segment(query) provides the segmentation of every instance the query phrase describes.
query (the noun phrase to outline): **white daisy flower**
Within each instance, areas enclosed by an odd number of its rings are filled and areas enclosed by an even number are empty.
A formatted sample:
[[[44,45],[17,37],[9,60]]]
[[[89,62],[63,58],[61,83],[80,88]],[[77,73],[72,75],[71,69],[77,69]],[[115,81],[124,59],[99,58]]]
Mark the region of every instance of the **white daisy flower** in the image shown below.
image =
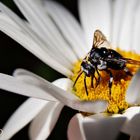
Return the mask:
[[[113,47],[119,46],[122,50],[140,53],[139,44],[139,23],[140,5],[138,0],[127,0],[123,1],[119,0],[89,0],[87,1],[79,0],[79,11],[82,28],[79,24],[69,12],[63,7],[55,2],[51,1],[37,0],[39,1],[27,0],[14,0],[21,11],[27,19],[27,21],[22,20],[9,9],[1,3],[0,6],[0,29],[15,40],[41,60],[68,78],[59,79],[51,83],[28,71],[20,69],[17,69],[12,76],[0,74],[0,88],[5,90],[35,98],[30,98],[21,105],[11,117],[3,128],[3,134],[0,138],[1,140],[9,139],[29,122],[33,120],[30,126],[29,134],[31,139],[37,139],[42,140],[47,138],[51,132],[57,120],[64,105],[83,112],[94,113],[94,115],[84,116],[80,114],[80,113],[73,117],[69,124],[68,131],[68,139],[94,139],[98,140],[105,139],[111,140],[116,138],[120,130],[121,131],[132,136],[131,139],[140,138],[139,129],[139,118],[140,106],[134,106],[140,103],[138,94],[139,88],[138,84],[140,80],[140,71],[134,76],[126,93],[126,100],[131,107],[130,107],[120,114],[107,116],[103,113],[107,108],[108,103],[104,100],[90,101],[81,101],[76,95],[71,93],[72,83],[69,77],[73,75],[73,68],[75,63],[84,57],[91,48],[93,39],[93,33],[96,29],[100,29],[105,34],[112,44]]]

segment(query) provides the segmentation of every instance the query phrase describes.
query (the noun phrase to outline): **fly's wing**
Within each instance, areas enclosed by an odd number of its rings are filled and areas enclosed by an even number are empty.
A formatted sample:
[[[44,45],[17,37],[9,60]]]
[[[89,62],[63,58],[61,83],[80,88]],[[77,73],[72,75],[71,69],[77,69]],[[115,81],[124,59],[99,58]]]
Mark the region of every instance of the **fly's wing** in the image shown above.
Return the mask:
[[[105,36],[100,30],[96,30],[94,33],[93,42],[93,48],[96,47],[94,48],[99,48],[104,47],[108,49],[112,48],[111,47],[111,45],[107,40]]]
[[[125,58],[123,59],[127,62],[125,63],[136,65],[140,66],[140,61],[127,58]]]
[[[106,58],[107,61],[111,63],[117,63],[115,64],[123,62],[127,64],[132,64],[133,65],[140,66],[140,61],[127,58],[122,58],[124,57],[120,58],[116,59],[118,58]]]

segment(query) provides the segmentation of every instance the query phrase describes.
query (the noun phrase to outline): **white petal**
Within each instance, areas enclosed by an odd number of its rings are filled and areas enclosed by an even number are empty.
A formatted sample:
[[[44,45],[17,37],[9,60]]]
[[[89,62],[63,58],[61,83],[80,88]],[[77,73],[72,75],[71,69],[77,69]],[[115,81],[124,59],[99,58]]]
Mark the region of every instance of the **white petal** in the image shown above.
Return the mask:
[[[44,62],[49,65],[56,70],[63,74],[67,76],[72,74],[71,70],[70,70],[59,63],[53,59],[48,55],[44,49],[43,49],[35,42],[31,39],[29,35],[22,31],[21,28],[20,28],[14,24],[13,26],[13,21],[11,25],[11,22],[7,22],[7,20],[3,20],[1,17],[4,17],[2,16],[1,15],[0,13],[0,28],[2,31],[14,39],[22,45],[28,50],[35,55]]]
[[[6,22],[12,25],[12,27],[13,25],[15,29],[16,27],[19,31],[20,29],[15,23],[15,22],[10,19],[6,14],[1,11],[0,10],[0,18],[1,20]],[[4,5],[0,3],[0,7],[2,5]],[[0,9],[1,10],[1,7]]]
[[[70,80],[65,78],[64,78],[57,80],[52,83],[58,87],[57,89],[57,93],[55,93],[56,91],[50,91],[51,95],[57,98],[66,105],[67,105],[73,108],[78,110],[82,110],[86,112],[102,112],[106,109],[107,105],[108,104],[104,101],[86,102],[87,101],[83,102],[81,101],[75,96],[71,93],[67,93],[64,91],[63,90],[71,91],[71,88],[72,84]],[[15,76],[25,81],[27,81],[27,79],[30,79],[31,83],[30,81],[31,86],[33,83],[35,87],[36,86],[43,85],[40,87],[44,87],[44,83],[45,84],[48,84],[47,81],[40,77],[26,70],[22,69],[18,69],[14,72],[14,76]],[[59,91],[59,88],[64,89]],[[48,86],[46,85],[45,85],[46,88]],[[49,88],[51,88],[50,85]]]
[[[64,37],[70,44],[75,53],[81,58],[85,55],[88,50],[86,46],[87,46],[84,36],[84,32],[82,30],[80,26],[74,17],[62,6],[55,2],[51,1],[46,1],[46,9],[47,11],[56,23],[59,28],[61,31]]]
[[[41,89],[41,84],[39,88],[39,86],[30,85],[29,83],[24,83],[21,79],[17,79],[11,76],[3,74],[0,74],[0,89],[6,90],[12,92],[23,95],[33,97],[42,99],[46,100],[57,101],[54,97],[49,94],[42,88]]]
[[[86,139],[90,140],[94,139],[99,140],[112,140],[116,139],[122,126],[125,121],[125,117],[121,117],[113,118],[112,117],[96,120],[92,119],[88,119],[88,116],[87,119],[84,119],[83,124],[83,128],[86,138]]]
[[[126,93],[126,101],[130,104],[135,105],[136,104],[140,104],[140,93],[139,95],[140,90],[139,86],[140,80],[140,70],[137,71],[137,72],[133,77],[130,83]]]
[[[102,112],[106,109],[107,105],[108,104],[104,101],[86,102],[87,101],[83,102],[81,101],[75,96],[71,93],[68,93],[64,91],[65,90],[71,90],[71,88],[70,88],[72,83],[71,82],[69,79],[64,78],[54,81],[53,84],[57,86],[56,88],[51,86],[48,85],[48,82],[42,78],[28,71],[21,69],[19,69],[14,72],[14,74],[15,76],[21,79],[25,82],[28,80],[26,79],[30,79],[30,83],[31,85],[44,87],[48,92],[46,93],[49,93],[63,103],[68,106],[78,110],[82,110],[88,112]],[[52,88],[52,91],[47,90]],[[47,85],[49,86],[48,89],[47,89]],[[58,86],[59,88],[57,88]],[[59,89],[60,87],[61,89]],[[62,88],[63,90],[61,90]]]
[[[69,92],[66,93],[62,90],[59,91],[59,89],[55,88],[51,91],[52,96],[54,93],[54,97],[55,97],[64,103],[66,105],[72,108],[80,111],[89,112],[97,113],[102,112],[106,110],[108,104],[107,102],[102,100],[92,101],[82,101],[77,97],[73,94]],[[71,82],[69,79],[66,79],[62,78],[64,79],[59,79],[53,82],[55,84],[57,84],[57,86],[63,88],[61,87],[66,87],[66,89],[71,89],[69,88],[72,83]],[[59,97],[56,97],[58,94],[59,92]]]
[[[137,4],[137,0],[125,0],[125,2],[122,13],[121,14],[121,28],[119,34],[118,46],[125,50],[132,50],[132,35],[134,23],[134,19],[135,11]],[[120,1],[120,6],[122,3],[122,1]]]
[[[112,140],[116,138],[119,133],[120,129],[125,121],[126,118],[124,117],[116,117],[116,118],[101,116],[103,115],[98,114],[99,118],[98,119],[96,115],[95,119],[93,114],[92,118],[91,116],[87,117],[84,117],[78,114],[79,115],[74,116],[70,122],[68,132],[68,137],[75,140],[80,138],[86,140],[84,139],[90,140],[94,139],[99,140]],[[72,135],[73,132],[75,135]],[[74,136],[76,135],[76,137]]]
[[[133,44],[132,42],[133,51],[137,52],[136,53],[140,54],[140,46],[139,48],[140,43],[139,39],[140,33],[140,19],[139,21],[140,13],[140,3],[139,3],[137,9],[134,11],[137,12],[133,15],[134,17],[134,22],[133,29],[132,40]],[[138,3],[139,2],[140,2],[139,0]]]
[[[107,103],[108,102],[99,100],[95,101],[81,101],[80,99],[70,92],[67,92],[62,89],[60,88],[62,88],[69,89],[69,88],[72,83],[69,79],[63,78],[55,81],[54,84],[54,85],[47,81],[40,82],[40,85],[38,86],[30,85],[25,83],[19,79],[4,74],[0,74],[0,88],[4,90],[6,90],[20,94],[24,95],[29,96],[40,98],[46,100],[56,101],[55,98],[59,100],[61,102],[65,105],[66,105],[74,109],[75,109],[86,112],[102,112],[106,110],[107,106]],[[52,98],[53,96],[54,98]],[[56,85],[58,86],[55,86]]]
[[[38,99],[30,98],[22,104],[15,112],[10,118],[6,124],[3,129],[3,133],[0,137],[0,140],[5,140],[9,139],[16,133],[32,120],[42,109],[42,108],[49,102]]]
[[[120,29],[121,31],[122,19],[123,21],[122,17],[124,14],[123,15],[124,11],[125,3],[126,0],[121,1],[123,0],[116,0],[114,1],[113,2],[113,13],[112,26],[111,37],[111,41],[113,45],[114,48],[119,47],[120,47],[118,43],[119,43]]]
[[[80,16],[82,23],[84,29],[86,34],[86,38],[88,42],[89,48],[90,49],[92,45],[93,39],[93,34],[96,29],[98,29],[102,31],[107,37],[108,39],[110,38],[111,20],[111,1],[109,0],[90,0],[86,1],[82,0],[79,0],[79,8]]]
[[[131,107],[126,110],[124,114],[121,114],[126,117],[127,117],[127,120],[130,121],[136,114],[140,113],[140,107],[136,106],[138,107]]]
[[[68,60],[72,63],[76,61],[77,59],[75,55],[71,49],[70,49],[68,45],[64,40],[61,35],[59,31],[55,25],[51,20],[47,14],[44,9],[44,5],[43,0],[34,1],[30,0],[26,0],[22,1],[18,0],[14,0],[17,5],[28,20],[32,26],[32,27],[44,41],[47,39],[52,43],[52,47],[57,50],[60,55],[64,56],[64,58]],[[68,53],[69,55],[69,56],[67,55]],[[61,46],[61,50],[60,48]],[[69,57],[70,56],[72,57]]]
[[[14,78],[15,77],[21,81],[22,81],[31,85],[38,86],[39,86],[45,83],[46,81],[46,80],[39,76],[31,72],[24,69],[16,69],[13,74]],[[65,78],[60,78],[62,79],[57,80],[51,83],[58,87],[64,90],[68,90],[70,87],[71,82]]]
[[[140,137],[140,132],[139,134],[140,126],[140,120],[139,122],[140,118],[140,107],[132,107],[128,109],[127,109],[125,113],[124,112],[123,116],[127,117],[128,120],[127,120],[122,129],[122,132],[126,133],[133,136]]]
[[[109,117],[108,114],[103,112],[104,113],[99,113],[88,116],[89,119],[97,119],[95,120],[107,118]]]
[[[39,113],[33,121],[30,126],[30,129],[29,134],[31,139],[36,140],[43,140],[47,139],[47,138],[50,134],[56,123],[59,117],[61,111],[63,107],[63,104],[56,102],[51,102],[45,106],[43,110]]]
[[[30,138],[33,139],[43,140],[47,138],[51,132],[54,127],[55,124],[59,116],[60,112],[64,105],[58,102],[49,102],[44,108],[33,121],[31,124],[30,129]],[[26,83],[28,83],[35,86],[39,86],[40,83],[45,81],[44,80],[44,79],[32,73],[21,69],[17,69],[14,73],[14,76],[19,79]]]
[[[67,136],[68,134],[68,139],[71,140],[86,140],[85,134],[83,129],[83,125],[82,122],[83,124],[85,118],[85,120],[92,119],[92,121],[97,121],[95,120],[99,119],[103,118],[103,120],[106,116],[102,113],[91,115],[87,117],[87,118],[82,115],[79,113],[75,115],[70,121],[68,127]],[[93,139],[95,139],[94,137]]]
[[[29,71],[24,69],[19,68],[17,69],[13,72],[13,76],[17,78],[15,79],[19,79],[19,80],[24,82],[30,84],[30,85],[39,86],[44,83],[45,83],[46,79],[44,79],[41,77]]]
[[[35,43],[36,41],[36,45],[37,43],[41,49],[42,47],[42,49],[47,53],[45,54],[50,56],[61,64],[68,68],[71,68],[71,66],[70,62],[69,62],[60,55],[58,53],[56,50],[57,49],[52,49],[51,44],[48,39],[47,41],[46,39],[46,42],[43,41],[29,26],[29,24],[28,24],[24,21],[21,19],[9,9],[1,3],[0,2],[0,7],[1,11],[5,13],[6,15],[4,16],[8,15],[12,20],[9,21],[7,21],[8,23],[13,20],[15,22],[14,25],[15,23],[17,27],[17,25],[21,28],[19,29],[23,31],[22,32],[26,33],[26,35],[28,35]],[[8,20],[8,17],[7,18]]]
[[[68,126],[68,130],[67,135],[68,133],[68,139],[71,140],[86,140],[85,137],[83,130],[82,123],[83,119],[84,119],[82,115],[80,113],[76,115],[70,120],[70,122]]]

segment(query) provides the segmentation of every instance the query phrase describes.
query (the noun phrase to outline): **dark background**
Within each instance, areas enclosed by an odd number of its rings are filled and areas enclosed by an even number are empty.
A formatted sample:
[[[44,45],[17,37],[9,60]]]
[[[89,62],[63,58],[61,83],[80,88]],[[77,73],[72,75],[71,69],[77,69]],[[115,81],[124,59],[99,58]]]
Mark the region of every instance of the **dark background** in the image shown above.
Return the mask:
[[[0,72],[3,73],[9,74],[11,75],[16,68],[24,68],[33,72],[41,76],[50,81],[52,81],[56,79],[64,76],[55,71],[45,64],[43,63],[37,58],[29,52],[26,50],[19,44],[6,35],[0,31]],[[0,91],[0,128],[2,128],[5,123],[11,115],[18,107],[21,104],[27,99],[27,97],[18,95],[8,92],[1,90]],[[59,120],[56,125],[52,133],[48,139],[51,140],[63,140],[67,139],[66,135],[67,125],[70,119],[77,111],[71,109],[67,107],[64,107],[60,116]],[[77,19],[79,22],[77,6],[77,1],[75,0],[54,0],[65,6]],[[11,140],[18,140],[16,139],[24,140],[28,140],[28,128],[29,124],[13,137]],[[24,18],[12,0],[0,0],[2,2],[12,9],[14,11],[21,17]],[[123,135],[123,139],[127,139],[127,136],[123,134],[121,134],[118,139],[121,139]]]

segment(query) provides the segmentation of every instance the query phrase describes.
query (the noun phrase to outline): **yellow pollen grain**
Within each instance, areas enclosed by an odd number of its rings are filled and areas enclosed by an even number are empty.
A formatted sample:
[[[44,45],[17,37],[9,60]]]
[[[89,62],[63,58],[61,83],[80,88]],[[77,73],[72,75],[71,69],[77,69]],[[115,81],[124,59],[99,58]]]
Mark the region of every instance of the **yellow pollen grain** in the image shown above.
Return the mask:
[[[106,72],[100,70],[101,80],[99,84],[96,88],[93,88],[91,86],[91,77],[87,77],[86,80],[88,92],[88,96],[86,93],[84,83],[84,73],[80,76],[73,90],[74,94],[75,94],[82,100],[92,100],[94,101],[98,99],[103,100],[107,100],[109,104],[107,108],[106,112],[113,113],[120,113],[126,109],[128,108],[128,104],[125,100],[125,96],[126,90],[132,77],[127,75],[123,70],[112,70],[114,80],[113,81],[112,87],[111,90],[111,94],[110,96],[109,91],[108,82],[110,77],[109,76]],[[122,51],[119,49],[117,49],[117,53],[118,51],[123,57],[130,58],[136,60],[140,60],[140,55],[136,54],[137,53],[131,52]],[[74,64],[73,71],[74,75],[72,76],[71,77],[72,81],[76,81],[75,80],[80,71],[81,60],[80,60]],[[127,66],[133,75],[137,70],[139,68],[134,65],[129,65],[131,64],[127,65]],[[96,80],[94,80],[94,87],[96,86]],[[95,76],[98,77],[97,73],[95,73]]]

